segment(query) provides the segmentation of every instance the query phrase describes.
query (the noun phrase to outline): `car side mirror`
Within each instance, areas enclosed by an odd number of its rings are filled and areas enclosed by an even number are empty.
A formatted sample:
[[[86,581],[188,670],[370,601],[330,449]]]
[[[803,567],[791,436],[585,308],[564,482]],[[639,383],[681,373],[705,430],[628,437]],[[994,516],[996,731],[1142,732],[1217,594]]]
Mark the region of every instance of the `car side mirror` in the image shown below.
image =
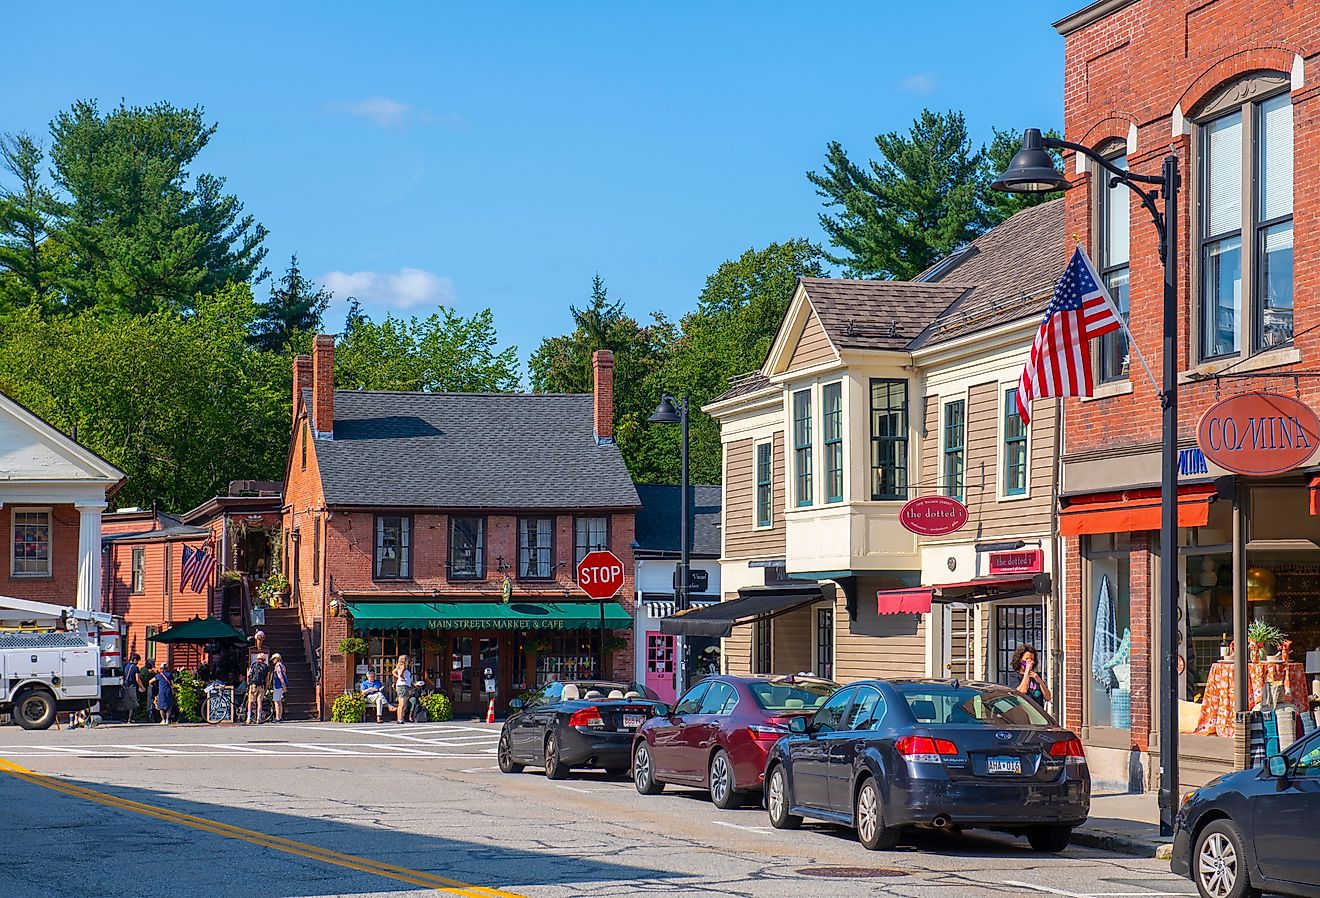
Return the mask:
[[[796,716],[789,719],[788,726],[790,733],[798,735],[804,734],[808,732],[808,722],[806,718],[801,716]]]
[[[671,713],[671,709],[666,703],[656,703],[654,710],[655,715],[659,717],[668,717]]]
[[[1271,756],[1267,761],[1267,768],[1271,776],[1278,778],[1286,777],[1288,772],[1288,766],[1287,759],[1281,755]]]
[[[515,710],[521,710],[524,706],[524,702],[518,698],[510,700],[509,705],[510,709]]]

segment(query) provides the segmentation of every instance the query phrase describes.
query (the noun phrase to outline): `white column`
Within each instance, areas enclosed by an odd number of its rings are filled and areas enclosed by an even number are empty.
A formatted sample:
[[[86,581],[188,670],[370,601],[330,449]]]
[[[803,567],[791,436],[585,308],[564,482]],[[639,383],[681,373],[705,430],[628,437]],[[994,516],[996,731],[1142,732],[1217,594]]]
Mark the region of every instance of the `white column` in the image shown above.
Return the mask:
[[[79,512],[79,550],[77,608],[81,610],[101,611],[102,552],[101,541],[101,520],[104,504],[75,506]]]

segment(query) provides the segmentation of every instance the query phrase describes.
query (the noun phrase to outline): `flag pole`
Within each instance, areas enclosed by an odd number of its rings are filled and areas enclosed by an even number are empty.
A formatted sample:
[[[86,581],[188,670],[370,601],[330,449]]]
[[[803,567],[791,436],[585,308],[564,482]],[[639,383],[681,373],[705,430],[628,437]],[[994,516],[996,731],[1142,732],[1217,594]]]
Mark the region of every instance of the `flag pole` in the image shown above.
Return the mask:
[[[1145,371],[1157,395],[1162,393],[1162,389],[1154,377],[1152,370],[1140,350],[1131,332],[1126,319],[1117,308],[1107,287],[1095,268],[1085,249],[1078,240],[1077,246],[1096,284],[1102,291],[1106,301],[1120,324],[1127,339],[1129,349],[1135,353],[1142,367]]]

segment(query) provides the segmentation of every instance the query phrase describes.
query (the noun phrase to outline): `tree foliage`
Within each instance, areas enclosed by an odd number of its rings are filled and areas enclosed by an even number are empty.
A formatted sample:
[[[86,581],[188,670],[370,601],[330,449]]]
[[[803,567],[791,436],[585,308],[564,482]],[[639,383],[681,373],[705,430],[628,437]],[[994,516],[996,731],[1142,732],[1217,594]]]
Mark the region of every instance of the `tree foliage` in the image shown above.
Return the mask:
[[[486,308],[466,317],[447,307],[425,318],[403,319],[390,314],[377,323],[362,313],[359,306],[352,305],[347,328],[335,350],[336,385],[342,389],[391,390],[449,392],[504,392],[516,390],[520,383],[516,346],[497,351],[497,336],[491,311]]]
[[[303,276],[295,253],[284,275],[272,288],[269,299],[261,305],[252,329],[252,339],[255,345],[267,351],[284,351],[304,336],[320,329],[324,312],[333,296],[331,292]]]
[[[46,305],[56,302],[58,282],[67,264],[68,258],[64,248],[50,237],[65,209],[45,183],[42,171],[44,152],[35,139],[26,133],[0,136],[0,164],[13,182],[13,186],[0,186],[0,300],[6,307],[21,307],[33,304]]]

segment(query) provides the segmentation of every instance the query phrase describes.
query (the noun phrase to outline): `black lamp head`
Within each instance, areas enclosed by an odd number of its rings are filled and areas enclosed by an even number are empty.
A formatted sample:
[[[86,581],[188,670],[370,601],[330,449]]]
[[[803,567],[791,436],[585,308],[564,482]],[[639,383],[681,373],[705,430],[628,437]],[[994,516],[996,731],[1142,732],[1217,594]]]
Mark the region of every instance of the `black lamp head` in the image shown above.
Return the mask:
[[[1041,130],[1028,128],[1024,133],[1022,148],[1015,154],[1008,167],[991,185],[993,189],[1013,193],[1046,193],[1070,189],[1072,185],[1056,168],[1053,159],[1043,146]]]
[[[666,394],[662,398],[654,413],[648,419],[648,423],[681,423],[681,418],[680,414],[674,403],[672,397]]]

